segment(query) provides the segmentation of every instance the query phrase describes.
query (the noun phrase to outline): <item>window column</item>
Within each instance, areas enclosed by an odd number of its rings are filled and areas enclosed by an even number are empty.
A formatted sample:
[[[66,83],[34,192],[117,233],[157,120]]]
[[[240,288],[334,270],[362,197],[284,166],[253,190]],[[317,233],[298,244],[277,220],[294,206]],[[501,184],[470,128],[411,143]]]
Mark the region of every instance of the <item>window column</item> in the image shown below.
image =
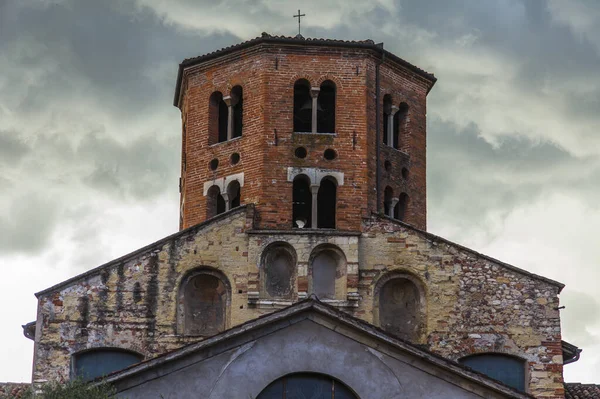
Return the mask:
[[[317,103],[319,93],[320,91],[320,87],[311,87],[310,92],[310,93],[312,100],[312,115],[311,132],[313,133],[317,133],[317,113],[318,101]],[[313,218],[314,220],[314,215],[317,213],[313,213]],[[316,199],[312,202],[315,203]],[[315,198],[314,196],[313,199]]]
[[[233,121],[234,117],[233,113],[234,111],[233,107],[234,107],[238,101],[231,96],[226,96],[222,98],[225,104],[226,104],[228,108],[227,129],[227,141],[231,140],[233,137]]]
[[[390,205],[388,211],[388,216],[391,218],[395,218],[394,212],[396,205],[399,201],[399,199],[397,198],[392,198],[390,202]]]
[[[394,129],[394,117],[396,113],[400,109],[396,106],[392,105],[390,108],[388,115],[387,132],[386,131],[387,137],[387,142],[388,146],[393,147],[394,147],[393,135]]]
[[[231,208],[231,201],[229,197],[229,193],[225,192],[227,193],[222,193],[221,195],[225,203],[225,211],[229,211]]]
[[[312,198],[312,202],[311,211],[312,209],[311,218],[311,227],[313,228],[317,228],[318,226],[317,209],[318,211],[318,197],[319,185],[311,185],[310,187]]]

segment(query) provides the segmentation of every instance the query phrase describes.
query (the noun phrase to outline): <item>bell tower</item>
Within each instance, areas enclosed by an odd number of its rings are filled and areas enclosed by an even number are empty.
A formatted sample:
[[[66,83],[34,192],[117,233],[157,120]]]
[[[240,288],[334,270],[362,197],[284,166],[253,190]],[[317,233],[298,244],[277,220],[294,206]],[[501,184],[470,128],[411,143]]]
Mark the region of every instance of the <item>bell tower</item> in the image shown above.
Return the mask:
[[[174,104],[182,111],[181,213],[180,228],[187,228],[243,204],[255,203],[257,229],[334,229],[344,231],[362,231],[363,220],[374,212],[398,219],[422,229],[426,229],[426,97],[436,80],[434,76],[395,56],[370,40],[354,41],[276,37],[264,33],[261,37],[182,62],[179,68]]]

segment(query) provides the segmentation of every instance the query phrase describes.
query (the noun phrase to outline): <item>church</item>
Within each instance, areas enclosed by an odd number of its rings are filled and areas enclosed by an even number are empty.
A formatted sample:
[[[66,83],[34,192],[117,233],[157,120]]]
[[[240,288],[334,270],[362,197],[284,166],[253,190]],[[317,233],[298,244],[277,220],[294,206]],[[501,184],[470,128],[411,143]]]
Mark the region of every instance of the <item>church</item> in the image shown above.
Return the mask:
[[[406,61],[371,40],[351,41],[274,36],[264,33],[260,37],[181,62],[177,75],[174,104],[181,112],[180,232],[37,293],[38,305],[36,320],[23,326],[25,336],[35,342],[32,382],[77,378],[110,381],[122,398],[384,399],[391,398],[577,398],[578,387],[563,383],[563,367],[579,358],[581,350],[561,339],[559,295],[564,285],[464,247],[427,231],[426,134],[427,95],[437,82],[435,76]]]

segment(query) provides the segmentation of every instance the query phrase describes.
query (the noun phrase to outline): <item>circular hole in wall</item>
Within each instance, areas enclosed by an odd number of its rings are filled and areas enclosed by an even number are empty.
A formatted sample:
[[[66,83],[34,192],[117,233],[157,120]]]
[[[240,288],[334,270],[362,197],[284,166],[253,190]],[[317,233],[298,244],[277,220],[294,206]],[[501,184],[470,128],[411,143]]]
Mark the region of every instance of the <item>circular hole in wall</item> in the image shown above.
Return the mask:
[[[387,172],[390,172],[392,166],[390,161],[386,160],[384,163],[384,167]]]
[[[407,179],[409,174],[409,172],[407,168],[402,168],[402,177],[405,179]]]
[[[295,149],[295,156],[302,159],[306,158],[307,154],[307,152],[306,148],[302,147],[299,147]]]
[[[216,159],[211,160],[209,164],[209,168],[212,170],[216,170],[219,164],[219,163],[218,159],[214,158]]]
[[[326,149],[324,152],[324,158],[327,160],[332,160],[336,158],[337,156],[337,154],[335,150],[331,149]]]
[[[230,158],[231,163],[232,165],[236,165],[240,160],[240,154],[238,153],[233,153]]]

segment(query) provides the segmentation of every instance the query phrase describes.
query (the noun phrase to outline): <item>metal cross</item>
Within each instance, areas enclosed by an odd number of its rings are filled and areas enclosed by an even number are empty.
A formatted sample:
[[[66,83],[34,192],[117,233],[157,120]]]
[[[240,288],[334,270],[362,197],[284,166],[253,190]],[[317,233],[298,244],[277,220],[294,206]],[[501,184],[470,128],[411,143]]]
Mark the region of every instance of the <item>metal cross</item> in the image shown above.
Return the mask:
[[[298,18],[298,35],[302,34],[301,33],[301,17],[306,16],[306,14],[300,14],[300,10],[298,10],[298,14],[293,16],[294,18]]]

